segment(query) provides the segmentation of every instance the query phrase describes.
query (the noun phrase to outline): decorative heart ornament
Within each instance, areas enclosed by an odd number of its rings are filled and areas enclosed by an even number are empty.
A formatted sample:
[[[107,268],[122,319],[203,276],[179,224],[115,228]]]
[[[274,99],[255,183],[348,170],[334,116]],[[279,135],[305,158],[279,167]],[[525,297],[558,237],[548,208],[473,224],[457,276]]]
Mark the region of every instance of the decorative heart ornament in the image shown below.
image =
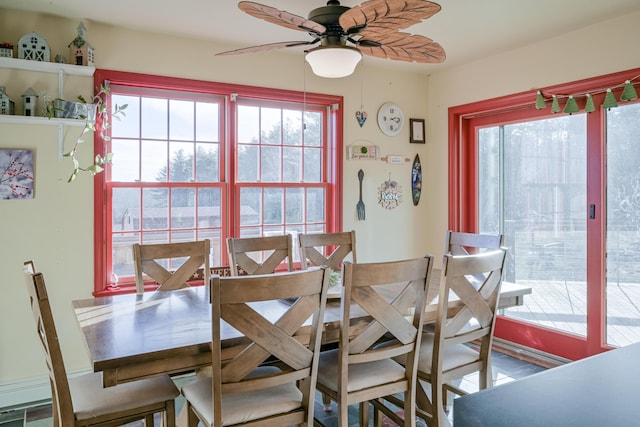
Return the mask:
[[[355,115],[360,127],[362,127],[364,124],[367,118],[367,113],[364,111],[357,111],[355,114]]]

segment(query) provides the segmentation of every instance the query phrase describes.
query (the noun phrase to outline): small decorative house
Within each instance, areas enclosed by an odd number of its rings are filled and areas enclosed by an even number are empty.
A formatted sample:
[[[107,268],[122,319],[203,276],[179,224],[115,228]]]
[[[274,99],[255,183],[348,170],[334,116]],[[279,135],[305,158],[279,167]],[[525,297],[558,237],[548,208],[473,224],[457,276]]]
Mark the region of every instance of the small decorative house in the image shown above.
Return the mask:
[[[36,92],[30,87],[22,94],[24,116],[37,116],[37,104],[38,96]]]
[[[15,115],[15,102],[9,98],[5,91],[7,89],[3,86],[0,86],[0,114],[5,115]]]
[[[82,22],[77,26],[77,35],[69,45],[71,62],[76,65],[93,66],[95,65],[94,54],[94,49],[86,39],[86,29]]]
[[[23,36],[19,41],[18,46],[18,58],[21,59],[50,62],[50,48],[47,41],[37,33],[33,32]]]
[[[0,57],[14,58],[13,57],[13,44],[9,42],[1,42],[0,45]]]

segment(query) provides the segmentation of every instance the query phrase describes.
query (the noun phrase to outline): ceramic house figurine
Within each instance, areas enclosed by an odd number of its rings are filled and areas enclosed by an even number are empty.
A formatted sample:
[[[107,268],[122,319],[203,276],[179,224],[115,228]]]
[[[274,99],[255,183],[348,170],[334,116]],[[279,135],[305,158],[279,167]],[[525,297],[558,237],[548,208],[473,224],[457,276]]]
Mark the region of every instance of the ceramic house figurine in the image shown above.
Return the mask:
[[[94,49],[86,39],[86,29],[82,22],[77,26],[77,35],[74,39],[68,46],[70,50],[70,62],[76,65],[93,66],[95,65],[94,56]]]
[[[22,94],[24,116],[36,116],[36,112],[38,96],[36,92],[30,87]]]
[[[0,86],[0,114],[5,115],[11,115],[15,114],[15,102],[9,98],[5,91],[7,89],[3,86]]]
[[[19,41],[18,46],[18,58],[21,59],[50,62],[50,48],[48,42],[43,37],[36,33],[32,32],[23,36]]]
[[[1,42],[0,45],[0,57],[14,58],[13,57],[13,44],[9,42]]]

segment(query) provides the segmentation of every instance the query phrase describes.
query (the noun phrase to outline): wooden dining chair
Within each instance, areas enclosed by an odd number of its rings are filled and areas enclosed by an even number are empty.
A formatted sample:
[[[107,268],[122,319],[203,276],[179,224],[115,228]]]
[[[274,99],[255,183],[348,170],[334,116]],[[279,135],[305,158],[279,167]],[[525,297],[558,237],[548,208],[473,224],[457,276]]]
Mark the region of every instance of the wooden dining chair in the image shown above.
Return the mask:
[[[444,257],[439,288],[435,328],[434,332],[424,332],[420,346],[417,373],[420,384],[417,390],[417,415],[424,419],[430,426],[444,426],[449,424],[445,411],[445,396],[448,391],[458,395],[468,394],[465,391],[453,385],[453,381],[475,372],[479,373],[479,388],[484,389],[492,386],[491,361],[491,349],[499,296],[502,280],[502,272],[507,251],[503,247],[490,251],[467,255],[458,255],[446,254]],[[373,405],[394,420],[395,414],[379,401]],[[386,400],[396,405],[402,404],[401,400],[387,395]],[[456,308],[453,312],[449,307],[449,301],[456,300]],[[422,382],[430,384],[430,393],[426,392]],[[479,350],[469,347],[470,343],[479,343]],[[405,363],[405,359],[399,357],[398,362]]]
[[[353,264],[345,261],[342,269],[343,285],[341,304],[340,335],[338,348],[321,352],[317,388],[338,404],[338,426],[348,427],[348,405],[360,405],[360,425],[368,425],[369,401],[392,394],[400,393],[404,395],[404,411],[408,426],[415,423],[415,393],[416,387],[417,349],[420,343],[425,308],[425,297],[433,263],[432,256],[389,262]],[[358,325],[354,324],[349,320],[351,312],[363,312],[363,319]],[[403,354],[409,362],[404,366],[392,359]],[[380,349],[381,341],[389,344]],[[319,420],[315,420],[317,425],[323,425]]]
[[[198,380],[182,386],[182,392],[186,401],[189,427],[195,427],[200,420],[205,426],[270,426],[311,425],[313,420],[315,387],[330,269],[321,269],[262,275],[229,277],[213,276],[211,283],[212,325],[212,358],[213,374],[211,378]],[[221,329],[235,328],[241,336],[231,345],[223,348],[221,344]],[[277,302],[284,307],[283,314],[275,316],[267,312],[260,312],[260,304],[267,301]],[[296,299],[290,304],[279,301]]]
[[[145,420],[145,426],[154,426],[153,414],[163,413],[163,425],[170,427],[175,425],[175,399],[180,393],[171,379],[166,375],[104,388],[101,373],[91,373],[69,378],[67,376],[43,274],[36,273],[33,261],[27,261],[24,265],[25,277],[28,293],[39,340],[44,350],[49,375],[52,397],[53,425],[61,427],[100,426],[108,427],[122,425],[139,420]]]
[[[291,233],[284,235],[244,238],[227,238],[227,247],[230,266],[230,271],[232,276],[239,276],[240,269],[248,275],[269,274],[274,273],[282,263],[286,262],[287,267],[287,271],[293,271],[293,241]]]
[[[340,273],[343,262],[349,258],[352,263],[357,263],[356,248],[356,236],[354,230],[347,232],[325,233],[311,233],[298,235],[298,247],[301,265],[301,269],[306,269],[312,266],[326,266],[335,272]],[[325,412],[331,412],[331,398],[323,393],[322,398]],[[339,278],[336,282],[341,283]]]
[[[445,248],[444,253],[450,253],[454,255],[462,255],[480,252],[500,248],[504,246],[504,234],[484,234],[461,232],[456,232],[448,229],[445,234]]]
[[[188,282],[194,275],[200,275],[199,271],[202,266],[202,281],[208,285],[210,274],[210,241],[206,239],[201,241],[169,243],[163,244],[134,244],[132,248],[133,252],[136,289],[138,293],[144,293],[145,274],[160,285],[156,290],[173,290],[190,286]],[[177,269],[168,266],[179,265]]]
[[[347,232],[298,234],[298,246],[301,264],[301,269],[306,269],[310,266],[319,266],[326,265],[334,271],[340,271],[343,261],[350,256],[350,260],[353,264],[357,262],[356,253],[356,237],[354,230]]]

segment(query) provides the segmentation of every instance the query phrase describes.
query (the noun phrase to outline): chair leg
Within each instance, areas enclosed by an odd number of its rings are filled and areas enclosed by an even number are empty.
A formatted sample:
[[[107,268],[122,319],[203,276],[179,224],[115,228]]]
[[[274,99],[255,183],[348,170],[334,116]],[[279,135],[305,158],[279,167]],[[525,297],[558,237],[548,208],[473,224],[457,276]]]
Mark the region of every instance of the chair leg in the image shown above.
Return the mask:
[[[346,398],[338,396],[338,400],[337,404],[338,408],[338,427],[349,427],[348,416],[348,407],[347,403]]]
[[[450,425],[447,415],[444,410],[444,394],[448,392],[441,381],[434,381],[431,385],[432,398],[431,401],[433,421],[433,425],[437,427],[448,426]]]
[[[403,401],[399,399],[394,396],[388,396],[370,401],[374,409],[374,426],[381,427],[385,416],[390,420],[397,425],[404,425],[404,420],[400,417],[387,406],[384,402],[388,402],[392,405],[399,407],[403,406]]]
[[[363,402],[360,402],[359,407],[359,422],[361,427],[368,427],[369,425],[369,405],[367,401]]]
[[[381,411],[376,408],[375,402],[372,402],[373,410],[373,426],[376,427],[382,427],[382,422],[384,415]],[[378,400],[382,402],[382,399]]]
[[[176,423],[175,402],[174,400],[171,400],[167,402],[164,413],[164,425],[167,427],[175,427]]]
[[[145,416],[145,422],[144,420],[145,427],[154,427],[154,415],[152,414],[150,414]]]
[[[419,380],[416,387],[416,413],[430,426],[434,426],[433,415],[433,406],[431,401],[426,393],[425,387],[428,383]]]
[[[416,398],[416,394],[410,390],[406,390],[404,394],[404,427],[411,426],[415,427],[416,419],[416,404],[417,400]]]
[[[185,407],[187,415],[187,423],[188,427],[197,427],[199,422],[199,419],[195,412],[193,411],[188,403],[189,402],[185,402]]]
[[[480,370],[479,373],[479,389],[482,390],[493,386],[493,378],[492,371],[490,363],[489,365],[485,367],[485,369]]]
[[[331,412],[331,399],[327,394],[323,393],[322,392],[323,410],[326,412]]]

